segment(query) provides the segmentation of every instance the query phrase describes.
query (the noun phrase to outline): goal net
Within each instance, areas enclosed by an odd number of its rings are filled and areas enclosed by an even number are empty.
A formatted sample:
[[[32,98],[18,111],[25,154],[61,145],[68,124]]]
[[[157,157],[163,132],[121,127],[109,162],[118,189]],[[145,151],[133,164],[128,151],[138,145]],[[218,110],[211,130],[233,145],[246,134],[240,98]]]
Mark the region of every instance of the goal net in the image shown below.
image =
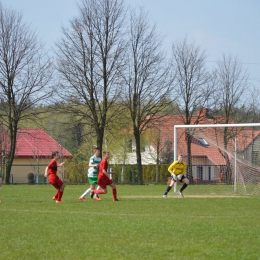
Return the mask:
[[[201,125],[174,125],[174,160],[177,160],[178,154],[182,154],[187,164],[186,174],[190,181],[194,186],[194,192],[218,195],[260,195],[260,124],[256,123],[254,124],[223,124]],[[177,190],[177,184],[174,189]]]

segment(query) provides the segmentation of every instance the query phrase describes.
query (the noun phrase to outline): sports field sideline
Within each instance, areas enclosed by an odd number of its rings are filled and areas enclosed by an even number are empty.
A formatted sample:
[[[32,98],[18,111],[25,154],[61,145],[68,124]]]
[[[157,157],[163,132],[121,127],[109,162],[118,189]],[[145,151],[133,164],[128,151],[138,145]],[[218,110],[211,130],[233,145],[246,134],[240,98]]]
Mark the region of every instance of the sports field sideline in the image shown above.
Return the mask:
[[[185,199],[170,191],[167,199],[162,198],[166,185],[145,185],[139,186],[117,185],[119,202],[112,201],[112,193],[110,188],[107,194],[101,196],[102,201],[96,201],[89,198],[84,201],[78,201],[79,195],[87,189],[89,185],[67,185],[63,197],[64,203],[58,205],[52,200],[55,190],[51,185],[3,185],[0,195],[0,199],[4,202],[0,205],[1,226],[0,237],[0,249],[1,259],[92,259],[96,258],[109,259],[221,259],[260,259],[260,217],[259,210],[260,200],[259,196],[244,196],[233,194],[214,194],[214,188],[210,194],[205,194],[205,188],[194,185],[190,185],[185,191]]]

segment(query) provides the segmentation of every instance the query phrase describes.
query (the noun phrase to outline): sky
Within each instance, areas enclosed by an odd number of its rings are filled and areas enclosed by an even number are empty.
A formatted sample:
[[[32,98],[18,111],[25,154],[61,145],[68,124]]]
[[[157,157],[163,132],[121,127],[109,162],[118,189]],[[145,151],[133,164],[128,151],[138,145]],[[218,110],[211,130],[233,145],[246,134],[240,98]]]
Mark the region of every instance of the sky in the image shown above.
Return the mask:
[[[142,6],[147,13],[151,24],[155,23],[158,33],[164,37],[163,46],[168,53],[170,53],[172,43],[187,38],[189,42],[194,44],[204,50],[207,56],[206,60],[208,68],[213,68],[218,60],[221,60],[222,54],[234,56],[239,60],[243,67],[249,74],[249,80],[252,85],[260,87],[260,0],[124,0],[126,8],[127,6],[135,8]],[[46,46],[50,50],[62,35],[61,29],[61,25],[69,26],[69,21],[78,15],[78,11],[77,4],[80,0],[0,0],[4,7],[11,8],[23,14],[23,19],[26,23],[30,24],[32,29],[36,30],[39,38]]]

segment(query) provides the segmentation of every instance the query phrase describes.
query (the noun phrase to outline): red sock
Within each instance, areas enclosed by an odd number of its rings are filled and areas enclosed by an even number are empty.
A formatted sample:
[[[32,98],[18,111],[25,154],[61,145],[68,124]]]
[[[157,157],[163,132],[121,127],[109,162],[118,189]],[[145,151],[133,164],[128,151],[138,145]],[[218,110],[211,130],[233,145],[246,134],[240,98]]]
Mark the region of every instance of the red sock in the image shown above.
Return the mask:
[[[60,201],[61,201],[61,200],[63,193],[63,192],[59,190],[58,195],[58,196],[57,200]]]
[[[104,194],[104,190],[93,190],[92,192],[95,194]]]
[[[113,199],[116,200],[117,198],[117,190],[115,189],[113,189]]]
[[[57,190],[55,197],[56,201],[57,200],[59,192],[59,190]]]

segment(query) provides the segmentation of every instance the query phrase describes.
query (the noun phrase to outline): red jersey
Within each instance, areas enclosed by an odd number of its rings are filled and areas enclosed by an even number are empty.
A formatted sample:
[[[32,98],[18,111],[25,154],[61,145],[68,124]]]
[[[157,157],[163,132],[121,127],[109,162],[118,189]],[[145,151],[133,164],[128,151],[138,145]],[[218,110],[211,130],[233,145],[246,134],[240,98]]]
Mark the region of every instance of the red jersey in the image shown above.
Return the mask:
[[[98,184],[102,189],[106,189],[107,184],[108,185],[111,185],[113,182],[107,175],[103,173],[103,169],[105,169],[107,173],[108,166],[108,162],[107,159],[103,158],[101,162],[99,168],[98,180]]]
[[[106,176],[103,172],[103,169],[105,169],[106,173],[108,168],[108,163],[107,159],[103,158],[105,159],[102,159],[102,160],[99,167],[99,177]]]
[[[54,159],[52,159],[48,166],[48,175],[53,174],[55,174],[56,176],[57,172],[57,161]]]

